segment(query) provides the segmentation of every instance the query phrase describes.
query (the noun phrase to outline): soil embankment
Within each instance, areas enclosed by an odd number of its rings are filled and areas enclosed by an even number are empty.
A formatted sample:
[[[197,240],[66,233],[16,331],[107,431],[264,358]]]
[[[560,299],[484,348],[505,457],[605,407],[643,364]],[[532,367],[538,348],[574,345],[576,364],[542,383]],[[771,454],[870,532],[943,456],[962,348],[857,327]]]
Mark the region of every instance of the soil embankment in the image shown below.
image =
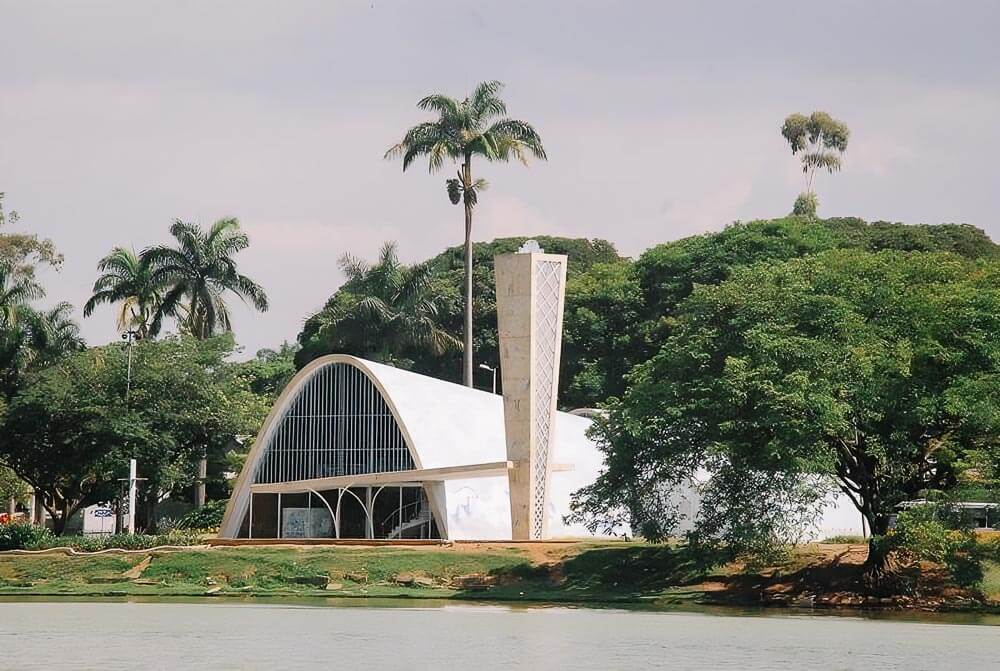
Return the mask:
[[[781,606],[817,608],[863,608],[945,610],[995,609],[1000,598],[1000,566],[991,566],[982,590],[962,590],[947,584],[943,572],[933,566],[917,566],[912,592],[885,598],[867,597],[860,588],[860,571],[866,552],[864,545],[822,544],[803,546],[784,564],[750,572],[737,564],[706,570],[681,549],[637,543],[555,542],[551,543],[459,543],[439,545],[266,546],[204,547],[181,550],[92,555],[43,554],[17,555],[0,553],[0,596],[250,596],[409,597],[596,603],[715,604]]]

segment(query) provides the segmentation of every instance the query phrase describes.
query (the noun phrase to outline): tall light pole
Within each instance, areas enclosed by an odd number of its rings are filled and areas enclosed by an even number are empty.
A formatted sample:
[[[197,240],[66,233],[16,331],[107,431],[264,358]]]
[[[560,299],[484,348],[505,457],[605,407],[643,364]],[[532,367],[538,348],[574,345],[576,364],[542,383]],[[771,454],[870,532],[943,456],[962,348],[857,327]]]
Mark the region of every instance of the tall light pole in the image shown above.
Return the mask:
[[[497,379],[497,368],[496,368],[483,363],[479,364],[479,368],[493,372],[492,373],[492,393],[496,395],[497,387],[496,389]]]
[[[142,337],[138,330],[131,329],[122,333],[121,336],[125,343],[127,351],[127,375],[125,397],[126,410],[128,409],[133,357],[133,349],[135,345]]]
[[[135,521],[137,490],[137,462],[133,457],[130,462],[129,476],[127,480],[128,494],[128,529],[129,533],[135,534]],[[122,333],[121,337],[125,342],[127,353],[127,374],[125,396],[126,413],[128,410],[132,369],[133,349],[141,338],[141,334],[136,330],[130,329]]]

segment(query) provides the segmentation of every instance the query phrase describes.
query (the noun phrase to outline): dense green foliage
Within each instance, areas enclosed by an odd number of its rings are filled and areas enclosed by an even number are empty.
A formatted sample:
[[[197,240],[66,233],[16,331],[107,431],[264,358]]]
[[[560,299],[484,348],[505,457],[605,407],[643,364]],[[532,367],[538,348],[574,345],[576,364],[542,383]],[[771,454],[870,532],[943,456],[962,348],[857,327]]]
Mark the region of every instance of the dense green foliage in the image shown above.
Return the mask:
[[[496,308],[493,257],[499,254],[515,252],[528,238],[500,239],[474,245],[474,346],[477,361],[495,365],[498,361],[498,346],[496,332]],[[349,341],[357,334],[338,335],[335,329],[322,332],[325,312],[342,310],[343,306],[355,303],[367,293],[359,280],[349,280],[335,292],[322,311],[308,318],[298,338],[301,349],[296,356],[296,363],[300,368],[313,359],[324,354],[338,352],[361,355],[369,350]],[[431,291],[437,298],[438,321],[442,329],[457,339],[462,332],[462,313],[463,252],[461,247],[453,247],[424,263],[431,275]],[[570,281],[595,264],[619,262],[620,258],[612,245],[604,240],[569,239],[540,236],[537,241],[547,252],[567,254],[570,260],[568,270]],[[414,347],[400,351],[395,360],[418,372],[453,381],[461,381],[461,352],[452,348],[436,355],[432,349]],[[481,388],[489,389],[489,378],[483,370],[483,377],[477,380]]]
[[[24,549],[41,550],[59,547],[68,547],[79,552],[98,552],[111,549],[132,550],[145,550],[163,546],[187,547],[203,544],[202,532],[198,530],[175,529],[165,533],[155,534],[137,533],[72,535],[56,536],[49,534],[25,545]]]
[[[185,337],[143,342],[135,350],[130,394],[125,398],[127,355],[120,345],[112,345],[64,356],[58,362],[31,375],[11,400],[0,431],[0,456],[22,478],[46,496],[46,507],[53,518],[56,532],[61,532],[70,516],[81,507],[117,497],[118,479],[126,470],[130,456],[139,460],[148,510],[159,500],[160,493],[189,486],[195,476],[191,458],[207,451],[210,460],[222,464],[235,436],[255,433],[266,410],[267,400],[253,393],[235,366],[224,362],[234,349],[230,336],[201,341]]]
[[[207,502],[203,507],[193,510],[186,514],[178,521],[177,528],[180,529],[203,530],[217,530],[221,525],[228,499],[218,499],[218,500]]]
[[[946,506],[920,505],[900,512],[896,524],[886,542],[890,548],[906,558],[933,562],[945,566],[955,584],[963,586],[971,586],[981,582],[984,576],[983,562],[987,557],[989,546],[985,543],[980,543],[974,532],[966,527],[957,511],[949,510]]]
[[[569,256],[560,393],[561,404],[567,408],[595,406],[625,392],[627,370],[655,355],[670,332],[677,307],[697,285],[719,284],[738,269],[757,262],[777,262],[835,249],[923,251],[950,251],[971,259],[997,256],[998,248],[981,230],[965,225],[916,226],[885,222],[868,223],[856,218],[826,219],[790,216],[782,219],[733,224],[720,232],[690,237],[650,248],[634,262],[620,257],[608,241],[537,237],[544,250]],[[476,360],[494,365],[498,362],[493,256],[516,251],[527,238],[509,238],[474,244],[474,347]],[[454,247],[423,263],[432,271],[431,285],[439,301],[440,327],[457,339],[462,334],[462,247]],[[295,358],[298,367],[325,353],[338,352],[372,356],[373,349],[351,341],[357,334],[320,333],[323,311],[308,318],[298,340],[302,348]],[[443,379],[461,381],[461,355],[456,349],[440,355],[418,346],[396,356],[397,364]],[[323,310],[328,312],[356,302],[368,292],[350,279],[331,298]],[[477,386],[488,390],[490,377],[487,371],[478,371]]]
[[[442,327],[441,320],[451,301],[440,293],[440,282],[436,282],[432,267],[427,264],[409,266],[398,262],[395,243],[385,243],[375,264],[369,264],[349,255],[340,258],[340,266],[347,279],[345,286],[312,320],[318,327],[317,338],[335,351],[356,353],[363,357],[403,367],[412,367],[413,361],[410,356],[438,357],[449,351],[461,349],[461,342]]]
[[[724,282],[690,288],[671,279],[661,296],[690,291],[665,321],[659,351],[632,370],[623,398],[611,402],[609,418],[599,429],[609,468],[596,484],[578,497],[577,512],[614,520],[625,513],[637,529],[655,539],[669,534],[674,520],[665,492],[704,469],[714,475],[705,489],[699,536],[724,540],[734,549],[755,550],[778,538],[792,519],[799,525],[828,492],[830,482],[852,498],[876,535],[884,534],[895,504],[929,490],[947,490],[957,482],[965,456],[1000,445],[1000,301],[1000,265],[994,260],[970,260],[955,254],[884,252],[837,249],[779,263],[758,263],[731,270]]]
[[[281,392],[296,372],[295,361],[295,356],[299,349],[298,346],[285,342],[277,350],[271,349],[263,349],[258,351],[253,359],[235,364],[238,374],[244,378],[253,392],[273,401]]]
[[[5,523],[0,523],[0,551],[24,549],[34,549],[47,542],[52,538],[52,534],[46,527],[23,521],[13,521]]]
[[[57,536],[44,526],[19,521],[8,523],[0,523],[0,551],[11,550],[42,550],[60,547],[68,547],[81,552],[97,552],[110,549],[141,550],[164,546],[192,546],[202,543],[201,531],[195,530],[175,530],[162,534],[102,534]]]
[[[27,486],[12,470],[7,467],[0,464],[0,513],[6,512],[5,505],[12,499],[19,504],[26,504],[29,493]]]

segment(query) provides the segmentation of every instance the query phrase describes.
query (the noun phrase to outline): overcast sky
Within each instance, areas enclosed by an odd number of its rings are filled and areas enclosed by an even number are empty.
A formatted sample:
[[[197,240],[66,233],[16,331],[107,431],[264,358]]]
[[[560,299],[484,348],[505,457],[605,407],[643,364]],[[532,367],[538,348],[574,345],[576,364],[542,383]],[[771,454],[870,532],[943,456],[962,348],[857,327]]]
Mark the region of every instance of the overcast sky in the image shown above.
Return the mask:
[[[425,118],[414,103],[430,91],[462,96],[482,79],[502,79],[511,114],[535,124],[550,155],[547,164],[475,166],[492,184],[477,208],[474,239],[539,234],[607,238],[631,256],[656,243],[724,227],[728,222],[783,215],[801,189],[802,177],[778,130],[785,115],[822,108],[848,124],[853,133],[842,173],[818,178],[820,213],[916,223],[967,222],[1000,239],[1000,198],[994,161],[1000,154],[1000,2],[673,3],[669,2],[338,2],[55,2],[0,0],[0,189],[27,229],[53,239],[67,259],[62,270],[42,274],[50,303],[66,299],[79,306],[88,298],[98,260],[115,245],[141,247],[165,241],[173,218],[208,224],[223,216],[239,217],[253,244],[239,259],[243,271],[265,285],[273,307],[265,316],[235,308],[235,330],[247,353],[294,338],[303,321],[342,281],[335,262],[344,251],[371,258],[384,240],[397,240],[404,260],[419,261],[462,240],[462,214],[444,195],[444,174],[428,175],[423,163],[406,173],[381,157],[407,127]],[[90,344],[115,339],[113,311],[105,308],[81,323]]]

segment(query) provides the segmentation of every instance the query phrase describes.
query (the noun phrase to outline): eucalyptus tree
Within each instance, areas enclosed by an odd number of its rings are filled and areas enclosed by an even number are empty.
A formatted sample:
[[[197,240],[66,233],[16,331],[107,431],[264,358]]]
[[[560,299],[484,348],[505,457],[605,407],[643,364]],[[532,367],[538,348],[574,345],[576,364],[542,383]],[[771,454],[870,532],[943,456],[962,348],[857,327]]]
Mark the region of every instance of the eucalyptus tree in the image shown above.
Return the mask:
[[[805,191],[797,198],[793,214],[815,214],[818,202],[812,187],[817,169],[824,168],[831,174],[840,170],[842,157],[847,148],[850,132],[845,123],[835,119],[823,111],[815,111],[808,116],[797,113],[789,115],[782,126],[781,133],[790,146],[792,153],[800,158],[805,179]]]
[[[148,335],[150,324],[161,300],[161,293],[152,276],[152,270],[148,261],[131,250],[120,247],[116,247],[98,263],[98,268],[101,273],[93,286],[93,294],[84,306],[84,316],[89,317],[98,305],[118,303],[116,325],[119,332],[135,328],[143,339]]]
[[[43,264],[56,267],[60,266],[63,260],[62,255],[57,251],[53,242],[48,239],[40,239],[36,234],[11,232],[3,232],[5,225],[18,223],[21,219],[16,210],[4,210],[3,202],[5,194],[0,191],[0,264],[9,264],[17,273],[33,277],[37,266]]]
[[[399,261],[395,243],[388,242],[383,245],[376,263],[370,264],[345,253],[338,262],[346,277],[345,292],[339,293],[318,316],[319,335],[337,350],[367,356],[377,360],[405,364],[407,355],[417,351],[441,355],[460,346],[460,342],[441,327],[442,293],[434,284],[434,274],[428,264],[408,266]]]
[[[204,340],[221,332],[232,331],[230,313],[224,297],[228,293],[235,294],[261,312],[268,310],[268,300],[263,287],[238,271],[235,255],[249,246],[249,238],[241,229],[237,218],[217,220],[207,231],[198,225],[176,220],[169,230],[178,243],[176,247],[162,245],[149,248],[142,253],[141,260],[148,265],[152,285],[164,293],[150,323],[150,333],[154,335],[160,330],[163,318],[169,316],[177,318],[181,329],[198,339]]]
[[[442,94],[429,95],[416,103],[419,109],[437,113],[437,119],[418,124],[407,131],[401,141],[385,152],[385,158],[401,158],[404,172],[418,157],[427,156],[429,171],[436,172],[449,161],[459,163],[458,176],[446,180],[447,195],[453,204],[463,203],[465,219],[465,305],[463,380],[467,386],[472,386],[473,365],[472,328],[473,314],[472,297],[472,214],[480,193],[488,187],[486,180],[473,178],[472,161],[477,155],[489,162],[505,162],[516,159],[526,164],[529,154],[540,160],[547,158],[539,133],[529,123],[507,117],[507,104],[499,97],[504,85],[498,81],[487,81],[479,84],[468,97],[460,101]]]

